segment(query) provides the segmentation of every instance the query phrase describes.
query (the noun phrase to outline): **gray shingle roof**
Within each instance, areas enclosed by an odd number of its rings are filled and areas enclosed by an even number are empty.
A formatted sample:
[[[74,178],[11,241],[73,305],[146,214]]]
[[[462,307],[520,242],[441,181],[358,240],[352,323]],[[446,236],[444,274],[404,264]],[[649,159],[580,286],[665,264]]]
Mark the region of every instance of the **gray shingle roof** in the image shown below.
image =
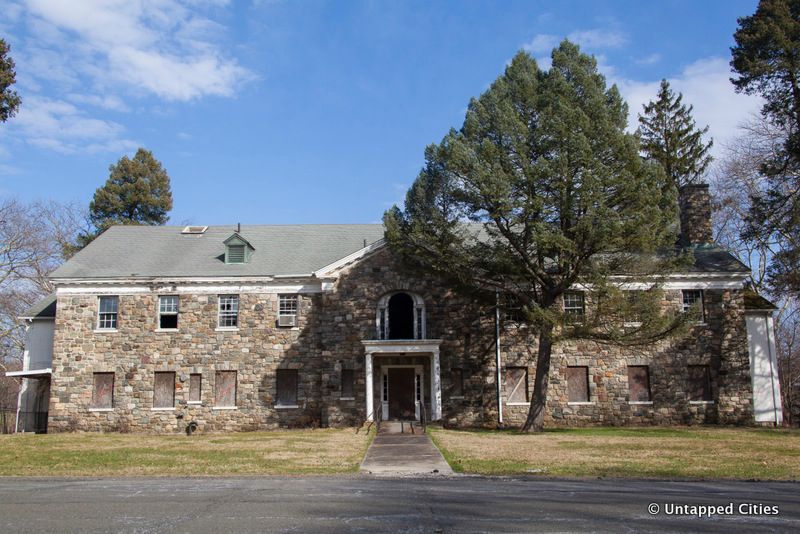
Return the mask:
[[[242,226],[240,233],[256,250],[247,264],[224,264],[225,247],[223,243],[237,230],[237,226],[209,226],[205,234],[182,234],[183,226],[113,226],[50,275],[55,280],[66,278],[173,277],[285,275],[310,273],[334,262],[358,250],[383,238],[383,226],[379,224],[346,224],[342,225],[318,225]]]
[[[182,234],[183,226],[113,226],[50,275],[55,280],[67,278],[177,277],[288,275],[309,274],[358,250],[383,238],[384,229],[381,224],[346,224],[342,225],[264,225],[242,226],[240,233],[255,249],[249,262],[245,264],[225,264],[224,259],[225,247],[224,242],[236,232],[237,226],[210,226],[204,234]],[[740,273],[749,270],[736,257],[721,248],[706,246],[694,248],[694,265],[688,268],[689,273]]]
[[[32,306],[21,315],[21,318],[54,318],[56,314],[56,294],[52,293],[39,301]]]

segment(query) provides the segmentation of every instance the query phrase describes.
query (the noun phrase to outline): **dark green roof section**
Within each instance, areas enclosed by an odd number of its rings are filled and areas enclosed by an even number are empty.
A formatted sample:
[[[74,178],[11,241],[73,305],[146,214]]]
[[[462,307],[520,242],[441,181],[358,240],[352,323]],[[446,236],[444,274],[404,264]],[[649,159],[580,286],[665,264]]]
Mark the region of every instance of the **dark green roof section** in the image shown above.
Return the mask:
[[[777,310],[777,307],[771,302],[759,294],[752,290],[746,290],[743,294],[745,308],[746,310],[769,311]]]
[[[27,310],[24,313],[20,318],[29,319],[34,319],[55,318],[56,312],[56,294],[52,293],[37,302]]]
[[[55,280],[70,278],[104,279],[109,278],[260,276],[272,276],[309,274],[382,239],[384,232],[382,224],[345,224],[341,225],[242,225],[238,233],[255,251],[247,264],[225,264],[225,241],[237,232],[237,225],[211,226],[202,234],[182,234],[183,226],[112,226],[50,275]]]
[[[751,270],[734,255],[727,250],[720,247],[712,246],[702,246],[691,248],[694,258],[694,263],[689,269],[690,272],[718,273],[747,273]]]

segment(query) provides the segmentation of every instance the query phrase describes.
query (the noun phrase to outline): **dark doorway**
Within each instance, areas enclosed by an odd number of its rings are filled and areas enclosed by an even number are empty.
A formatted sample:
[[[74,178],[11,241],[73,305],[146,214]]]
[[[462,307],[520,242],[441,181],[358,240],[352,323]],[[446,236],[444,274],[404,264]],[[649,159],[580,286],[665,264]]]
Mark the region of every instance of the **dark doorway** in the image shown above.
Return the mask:
[[[414,395],[415,393],[415,372],[414,368],[388,368],[388,414],[390,419],[411,420],[416,420]]]
[[[410,295],[403,293],[397,293],[390,298],[388,303],[389,325],[389,339],[414,339],[414,302]]]

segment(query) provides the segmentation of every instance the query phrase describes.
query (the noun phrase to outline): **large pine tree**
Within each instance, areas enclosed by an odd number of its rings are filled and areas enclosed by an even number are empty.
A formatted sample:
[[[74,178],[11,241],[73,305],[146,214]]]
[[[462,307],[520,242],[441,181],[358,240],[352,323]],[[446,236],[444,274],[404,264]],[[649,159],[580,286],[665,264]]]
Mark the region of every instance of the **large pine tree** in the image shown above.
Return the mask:
[[[636,299],[624,299],[613,275],[624,273],[635,279],[655,280],[668,268],[656,252],[675,243],[676,189],[668,183],[661,167],[640,158],[637,137],[626,132],[627,108],[616,87],[607,88],[593,58],[581,53],[577,46],[565,40],[552,54],[552,67],[544,72],[526,52],[518,53],[504,72],[480,98],[471,100],[462,129],[449,132],[440,144],[426,147],[426,164],[406,196],[405,210],[394,207],[384,215],[387,243],[403,265],[426,276],[435,276],[467,297],[491,304],[499,291],[523,306],[523,318],[537,335],[538,345],[533,393],[525,430],[542,431],[553,344],[566,337],[598,339],[608,342],[651,342],[676,328],[680,320],[664,315],[659,308],[660,290],[638,291]],[[594,303],[581,323],[566,319],[562,304],[565,290],[590,287]],[[632,311],[624,306],[632,306],[643,321],[639,329],[626,330],[619,318]]]
[[[637,132],[640,138],[642,151],[646,157],[659,163],[677,187],[696,182],[700,180],[712,161],[709,151],[713,144],[712,140],[704,143],[703,136],[707,133],[709,128],[698,129],[692,116],[693,107],[684,105],[681,93],[675,94],[666,80],[662,80],[657,99],[644,105],[644,113],[639,115],[639,126]]]
[[[0,122],[4,122],[15,115],[19,107],[21,100],[18,94],[10,88],[16,82],[15,63],[8,53],[10,49],[5,40],[0,39]]]
[[[116,163],[109,167],[110,176],[103,186],[97,189],[89,207],[89,218],[95,229],[93,233],[81,235],[78,240],[81,246],[85,246],[111,225],[164,225],[168,220],[168,213],[172,208],[173,203],[169,177],[162,165],[149,150],[139,148],[133,158],[123,157]]]
[[[774,291],[800,297],[800,0],[761,0],[754,15],[738,19],[739,27],[734,35],[736,46],[732,48],[731,66],[736,76],[731,80],[738,92],[760,95],[765,101],[761,114],[779,130],[786,132],[783,148],[765,163],[761,170],[767,181],[766,190],[753,195],[747,229],[742,236],[747,239],[777,242],[780,248],[772,257],[769,269],[770,283]]]

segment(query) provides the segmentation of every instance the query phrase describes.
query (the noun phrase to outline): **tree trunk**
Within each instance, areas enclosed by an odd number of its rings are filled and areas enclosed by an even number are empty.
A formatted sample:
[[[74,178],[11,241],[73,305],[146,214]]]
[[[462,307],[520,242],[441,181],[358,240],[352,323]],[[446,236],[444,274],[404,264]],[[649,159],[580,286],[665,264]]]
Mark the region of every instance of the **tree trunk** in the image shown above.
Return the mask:
[[[552,341],[553,325],[549,324],[541,327],[539,334],[539,343],[533,392],[527,419],[522,428],[523,432],[543,432],[544,428],[544,418],[549,378],[552,347]]]

